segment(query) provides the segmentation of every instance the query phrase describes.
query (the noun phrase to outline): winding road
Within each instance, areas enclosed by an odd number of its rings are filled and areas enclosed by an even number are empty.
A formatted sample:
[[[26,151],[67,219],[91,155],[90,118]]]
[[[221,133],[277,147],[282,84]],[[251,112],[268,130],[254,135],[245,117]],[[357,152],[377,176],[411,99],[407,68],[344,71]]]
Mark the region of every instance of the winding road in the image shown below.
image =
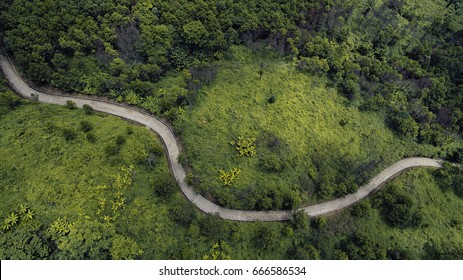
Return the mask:
[[[229,209],[214,204],[195,192],[194,189],[185,182],[186,172],[177,160],[180,152],[180,146],[172,131],[166,125],[156,118],[144,112],[113,103],[77,96],[65,95],[52,95],[37,91],[29,87],[22,79],[7,56],[0,55],[0,65],[10,85],[17,93],[26,98],[30,98],[32,93],[38,97],[39,102],[63,105],[69,100],[75,102],[80,108],[86,103],[98,111],[114,115],[140,123],[153,130],[157,133],[165,144],[167,156],[171,171],[182,191],[191,202],[202,211],[206,213],[213,214],[217,213],[221,218],[226,219],[240,221],[277,221],[290,220],[294,212],[290,210],[284,211],[249,211]],[[359,188],[357,192],[338,199],[302,208],[309,216],[313,217],[331,214],[341,210],[358,202],[373,193],[388,181],[407,169],[418,167],[429,167],[440,168],[443,161],[429,158],[406,158],[395,163],[384,170],[376,176],[367,184]]]

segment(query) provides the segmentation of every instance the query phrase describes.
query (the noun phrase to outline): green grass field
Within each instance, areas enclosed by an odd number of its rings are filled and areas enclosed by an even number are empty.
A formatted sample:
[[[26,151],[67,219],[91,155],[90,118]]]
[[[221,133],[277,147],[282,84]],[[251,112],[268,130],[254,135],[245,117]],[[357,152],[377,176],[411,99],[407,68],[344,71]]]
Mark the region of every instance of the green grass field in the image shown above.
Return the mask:
[[[203,88],[195,105],[183,117],[178,124],[193,173],[199,180],[199,190],[206,194],[210,193],[221,204],[229,207],[262,209],[281,208],[292,208],[289,197],[300,196],[302,204],[313,203],[318,200],[341,196],[356,190],[357,186],[385,166],[405,156],[423,153],[426,148],[417,146],[397,137],[386,127],[383,117],[379,114],[359,111],[356,107],[348,106],[348,102],[329,86],[326,79],[297,72],[291,64],[270,54],[263,55],[237,46],[232,52],[234,58],[221,64],[216,78],[212,84]],[[240,137],[256,139],[256,155],[251,157],[240,156],[230,143]],[[235,167],[241,170],[230,186],[224,186],[219,178],[219,170],[228,171]],[[266,203],[266,198],[279,196],[279,192],[283,197],[280,202]],[[274,103],[268,102],[272,95],[275,99]]]

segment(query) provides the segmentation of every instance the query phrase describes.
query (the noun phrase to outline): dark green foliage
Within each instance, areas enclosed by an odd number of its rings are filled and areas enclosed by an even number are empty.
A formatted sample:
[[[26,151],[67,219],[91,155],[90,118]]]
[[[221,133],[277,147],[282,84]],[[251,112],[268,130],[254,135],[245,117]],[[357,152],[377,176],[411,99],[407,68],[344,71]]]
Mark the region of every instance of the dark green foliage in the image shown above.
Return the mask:
[[[383,244],[376,241],[373,237],[366,233],[359,231],[357,231],[347,238],[341,242],[341,250],[346,253],[349,259],[354,260],[365,260],[386,259],[386,250],[387,244]]]
[[[312,245],[312,244],[303,243],[293,247],[291,251],[289,253],[289,259],[302,260],[317,260],[321,259],[319,250]]]
[[[413,198],[411,194],[406,192],[398,186],[394,185],[382,191],[381,196],[382,201],[381,204],[381,212],[385,220],[390,226],[402,228],[417,227],[421,222],[421,211],[417,208],[415,199]]]
[[[85,103],[82,107],[82,108],[84,111],[86,115],[90,115],[93,114],[94,110],[90,105],[86,104]]]
[[[435,260],[459,260],[463,258],[463,245],[459,239],[453,237],[446,240],[439,241],[435,240],[430,240],[425,244],[424,249],[426,254],[425,257],[426,259]]]
[[[106,145],[105,150],[107,156],[113,156],[117,155],[122,148],[123,145],[125,144],[126,140],[125,136],[121,135],[118,135],[114,140]]]
[[[2,92],[2,93],[0,96],[0,106],[1,108],[5,107],[9,109],[10,110],[12,110],[19,106],[22,103],[20,97],[10,92]]]
[[[30,226],[22,225],[15,229],[5,232],[0,235],[0,259],[7,260],[33,260],[48,259],[52,249],[46,238],[40,231],[32,229]]]
[[[146,164],[149,167],[147,168],[153,169],[157,162],[157,157],[152,153],[150,153],[146,158],[145,160]]]
[[[82,219],[73,223],[70,229],[69,233],[59,238],[57,243],[60,251],[56,256],[60,259],[70,259],[75,260],[86,259],[101,260],[110,259],[110,250],[112,243],[112,239],[115,234],[115,230],[114,226],[108,223],[102,223],[86,219]]]
[[[275,103],[276,99],[275,96],[271,96],[268,100],[268,103],[272,104]]]
[[[297,230],[309,230],[310,225],[310,221],[308,215],[305,211],[301,210],[298,210],[294,212],[292,220],[292,227]]]
[[[178,199],[175,203],[172,208],[171,214],[170,214],[172,219],[181,225],[185,227],[188,227],[194,219],[196,219],[197,215],[197,211],[191,203],[182,197],[180,198],[182,199]]]
[[[313,228],[319,230],[323,229],[326,226],[327,222],[327,221],[325,217],[319,217],[312,219],[310,225]]]
[[[454,151],[448,156],[448,160],[458,163],[463,164],[463,148],[459,148]]]
[[[76,103],[73,101],[70,100],[66,101],[65,107],[69,109],[76,109],[77,107]]]
[[[404,248],[388,248],[387,253],[387,259],[394,260],[409,260],[416,259],[416,257],[408,250]]]
[[[261,224],[256,233],[255,238],[254,244],[255,244],[257,248],[265,250],[274,250],[277,246],[279,242],[279,233],[276,228],[271,225],[263,224]]]
[[[369,200],[365,200],[367,201],[363,201],[351,207],[351,214],[356,217],[362,217],[366,215],[370,212],[371,208],[371,206]]]
[[[288,153],[289,148],[287,144],[282,141],[279,137],[273,134],[265,131],[257,141],[259,161],[259,167],[263,170],[270,172],[280,172],[284,170],[289,164]]]
[[[442,168],[436,171],[435,174],[438,181],[439,186],[444,190],[451,190],[460,197],[463,197],[463,172],[460,166],[456,166],[449,163],[444,163]]]
[[[63,128],[62,131],[62,135],[66,141],[71,141],[77,138],[78,134],[77,133],[74,129],[70,128]]]
[[[93,126],[90,122],[86,121],[80,121],[80,130],[86,133],[90,132],[93,128]]]
[[[166,177],[159,177],[155,182],[153,188],[154,186],[154,191],[158,196],[163,197],[168,197],[174,193],[176,189],[177,186],[175,181],[172,177],[168,176]]]
[[[221,240],[225,240],[229,235],[230,230],[227,222],[222,219],[216,215],[204,215],[200,220],[200,229],[201,233],[209,238],[214,241],[217,242]]]
[[[89,141],[91,143],[95,143],[97,139],[94,133],[90,132],[86,133],[86,137],[85,135],[87,141]]]
[[[105,147],[105,149],[104,149],[107,156],[114,156],[118,154],[121,148],[121,147],[117,145],[114,143],[108,143]],[[91,138],[93,141],[92,137]],[[89,141],[91,142],[90,139]]]

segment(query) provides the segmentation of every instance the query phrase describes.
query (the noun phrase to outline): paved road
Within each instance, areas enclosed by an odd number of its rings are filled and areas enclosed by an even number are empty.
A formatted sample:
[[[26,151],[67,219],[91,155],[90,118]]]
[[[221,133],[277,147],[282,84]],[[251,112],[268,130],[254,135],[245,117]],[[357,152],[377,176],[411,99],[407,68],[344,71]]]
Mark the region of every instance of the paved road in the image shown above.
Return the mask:
[[[186,174],[182,166],[178,163],[177,159],[180,151],[179,145],[172,131],[163,123],[154,117],[146,113],[119,105],[102,101],[87,99],[84,97],[52,95],[37,91],[29,87],[21,78],[7,57],[0,55],[0,65],[11,87],[19,94],[26,98],[30,98],[31,94],[37,95],[40,102],[64,105],[66,101],[71,100],[81,107],[85,104],[92,106],[95,110],[129,119],[144,125],[155,131],[161,138],[165,145],[167,155],[171,170],[182,191],[191,202],[202,211],[211,214],[217,213],[221,217],[225,219],[241,221],[279,221],[291,219],[293,211],[247,211],[224,208],[209,201],[195,192],[193,188],[186,184],[185,180]],[[310,216],[315,217],[330,214],[341,210],[358,202],[377,190],[386,182],[393,178],[406,169],[417,167],[431,167],[440,168],[442,161],[428,158],[409,158],[398,161],[384,170],[376,176],[367,184],[359,188],[357,192],[338,199],[302,208]]]

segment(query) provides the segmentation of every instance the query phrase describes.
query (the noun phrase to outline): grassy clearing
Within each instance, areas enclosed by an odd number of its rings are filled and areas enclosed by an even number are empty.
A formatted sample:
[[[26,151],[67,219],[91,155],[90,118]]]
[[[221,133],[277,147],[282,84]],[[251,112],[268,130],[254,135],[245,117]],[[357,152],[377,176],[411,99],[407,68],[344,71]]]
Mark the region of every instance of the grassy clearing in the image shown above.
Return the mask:
[[[324,78],[298,73],[292,65],[281,59],[252,52],[244,48],[237,47],[232,50],[233,59],[222,64],[214,82],[203,89],[194,106],[177,124],[193,171],[200,181],[199,189],[205,193],[210,193],[222,204],[230,207],[263,209],[278,208],[290,208],[296,206],[284,202],[295,192],[302,203],[309,203],[354,191],[356,186],[387,164],[423,149],[395,136],[385,125],[382,115],[361,111],[352,106],[332,88],[328,86]],[[235,141],[241,136],[247,139],[256,138],[256,155],[248,157],[239,155],[230,142]],[[236,167],[242,170],[232,187],[223,186],[218,178],[218,170],[229,170]],[[271,205],[262,201],[269,197],[280,197],[281,203],[275,202]]]

